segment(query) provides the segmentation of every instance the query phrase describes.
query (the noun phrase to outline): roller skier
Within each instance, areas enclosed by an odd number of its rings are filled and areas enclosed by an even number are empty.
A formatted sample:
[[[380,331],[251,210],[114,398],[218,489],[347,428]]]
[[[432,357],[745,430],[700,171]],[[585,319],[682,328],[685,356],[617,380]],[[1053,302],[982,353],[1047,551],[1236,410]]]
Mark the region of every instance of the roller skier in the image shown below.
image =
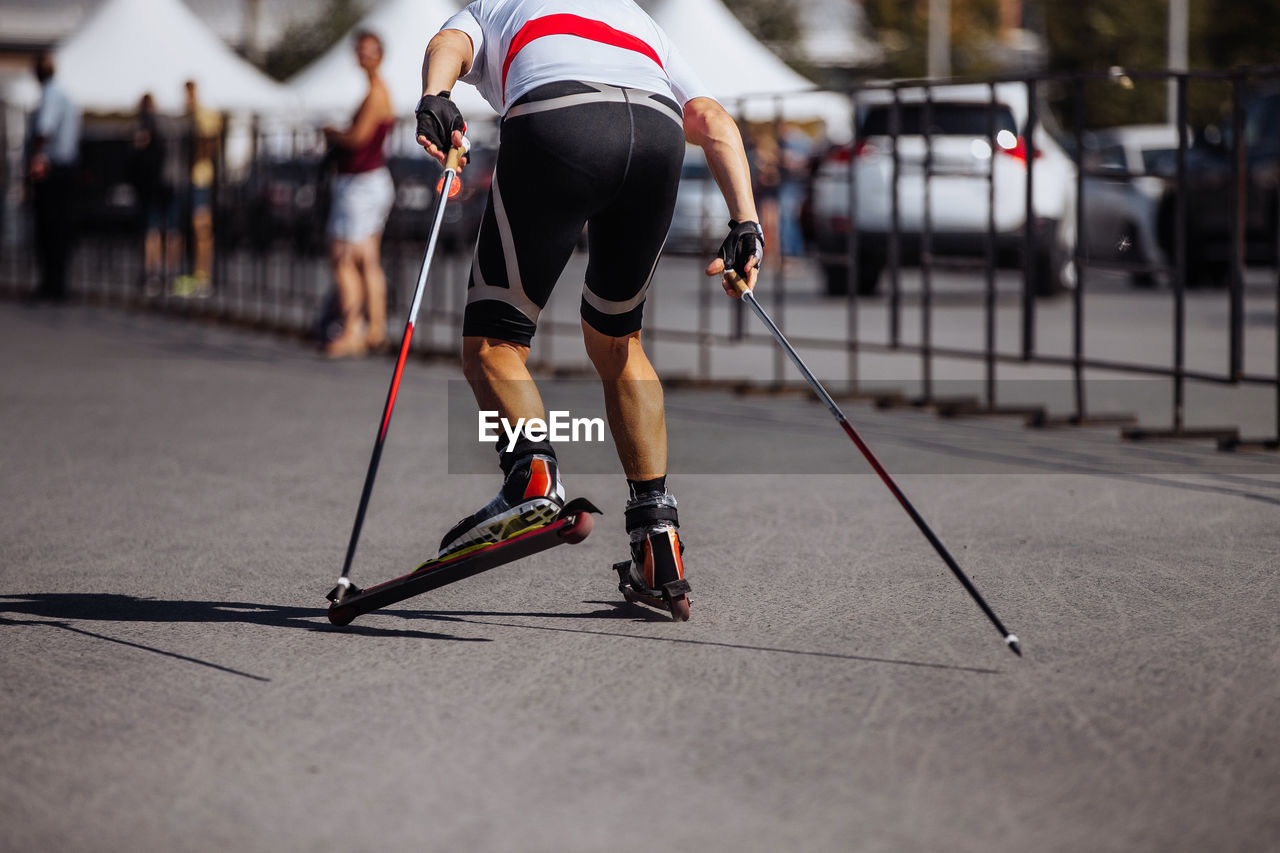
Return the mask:
[[[442,163],[450,147],[461,147],[464,121],[449,94],[459,82],[473,84],[503,118],[497,164],[473,259],[463,324],[463,370],[479,405],[512,423],[546,417],[541,397],[525,365],[539,316],[586,224],[590,257],[580,303],[584,343],[603,385],[608,421],[630,489],[624,516],[632,558],[616,567],[626,597],[669,610],[678,622],[690,616],[676,500],[666,487],[667,451],[662,389],[640,343],[644,302],[672,217],[686,142],[701,146],[733,219],[719,252],[705,271],[710,277],[734,270],[753,288],[764,245],[741,136],[731,116],[715,101],[656,23],[631,0],[477,0],[449,19],[428,44],[423,69],[423,95],[417,107],[417,141]],[[522,433],[511,448],[499,445],[503,486],[495,498],[452,528],[441,541],[440,555],[506,539],[559,516],[566,498],[553,446]]]

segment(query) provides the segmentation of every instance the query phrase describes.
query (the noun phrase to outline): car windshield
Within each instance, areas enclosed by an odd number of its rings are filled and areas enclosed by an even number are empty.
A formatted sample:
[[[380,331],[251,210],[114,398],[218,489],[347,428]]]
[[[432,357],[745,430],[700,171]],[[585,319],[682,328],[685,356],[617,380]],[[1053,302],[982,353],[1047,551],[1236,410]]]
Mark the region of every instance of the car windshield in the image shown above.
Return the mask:
[[[989,137],[989,117],[990,105],[985,103],[966,104],[958,103],[934,102],[929,108],[930,115],[929,130],[932,135],[943,135]],[[890,135],[890,124],[893,107],[889,105],[878,105],[869,109],[863,123],[862,136],[881,136]],[[900,115],[899,134],[904,135],[923,135],[925,103],[904,103],[899,105]],[[994,111],[994,123],[996,132],[1006,130],[1017,133],[1016,124],[1008,107],[997,104]]]
[[[1160,175],[1170,174],[1175,170],[1177,150],[1176,148],[1143,149],[1142,154],[1144,173]]]
[[[1268,148],[1276,144],[1278,125],[1280,118],[1277,113],[1280,109],[1280,94],[1271,94],[1259,98],[1250,109],[1246,119],[1245,137],[1247,145],[1251,147],[1266,145]]]

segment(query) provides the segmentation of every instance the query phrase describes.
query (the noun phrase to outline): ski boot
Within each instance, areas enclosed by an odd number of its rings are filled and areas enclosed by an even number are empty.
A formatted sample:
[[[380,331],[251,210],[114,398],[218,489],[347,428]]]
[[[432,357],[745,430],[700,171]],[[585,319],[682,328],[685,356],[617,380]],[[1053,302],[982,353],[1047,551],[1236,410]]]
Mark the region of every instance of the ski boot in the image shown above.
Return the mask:
[[[439,559],[464,550],[472,550],[499,542],[535,528],[549,524],[559,516],[565,503],[565,493],[559,477],[557,462],[553,456],[535,454],[521,459],[513,466],[497,496],[476,512],[456,524],[442,539],[438,555]]]
[[[644,494],[631,499],[627,504],[626,519],[632,556],[630,560],[615,563],[613,567],[619,577],[619,590],[628,602],[638,602],[670,613],[674,622],[688,621],[690,615],[689,582],[685,580],[682,559],[683,547],[678,534],[678,517],[675,498],[664,492]]]

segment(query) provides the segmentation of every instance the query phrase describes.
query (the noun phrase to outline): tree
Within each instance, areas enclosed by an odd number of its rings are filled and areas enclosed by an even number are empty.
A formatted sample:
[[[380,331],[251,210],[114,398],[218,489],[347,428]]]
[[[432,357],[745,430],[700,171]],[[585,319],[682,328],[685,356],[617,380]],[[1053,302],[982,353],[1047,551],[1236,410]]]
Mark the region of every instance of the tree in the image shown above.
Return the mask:
[[[285,80],[309,64],[330,48],[364,17],[365,10],[360,0],[329,0],[313,18],[294,21],[285,27],[276,43],[266,53],[263,64],[263,70],[277,80]]]
[[[924,77],[927,71],[928,0],[863,0],[868,20],[876,30],[886,50],[886,72],[892,77]],[[950,38],[953,73],[958,76],[972,76],[999,71],[993,49],[998,41],[1000,17],[1000,0],[951,0],[950,15]]]
[[[1168,0],[1042,0],[1051,72],[1100,71],[1110,69],[1159,70],[1167,67]],[[1190,0],[1189,63],[1192,70],[1227,70],[1241,65],[1280,63],[1280,0],[1241,4],[1235,0]],[[1143,80],[1116,75],[1114,82],[1088,83],[1084,93],[1086,127],[1165,121],[1167,89],[1163,80]],[[1194,126],[1220,121],[1231,96],[1228,83],[1193,79],[1188,85],[1189,119]],[[1070,92],[1060,92],[1054,103],[1067,118],[1075,112]]]
[[[791,66],[802,73],[809,71],[801,49],[800,4],[799,0],[726,0],[725,5],[755,38],[765,44]]]

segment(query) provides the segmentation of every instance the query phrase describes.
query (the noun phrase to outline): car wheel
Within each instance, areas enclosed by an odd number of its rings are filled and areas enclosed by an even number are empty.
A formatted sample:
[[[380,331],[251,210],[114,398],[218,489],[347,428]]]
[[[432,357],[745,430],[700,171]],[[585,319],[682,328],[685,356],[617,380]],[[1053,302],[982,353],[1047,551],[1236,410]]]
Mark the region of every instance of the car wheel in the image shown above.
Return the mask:
[[[858,275],[858,295],[867,296],[875,295],[878,291],[878,282],[884,267],[884,259],[877,255],[867,253],[859,258]]]
[[[1218,260],[1207,260],[1193,256],[1187,258],[1187,278],[1186,285],[1188,289],[1197,289],[1203,287],[1213,289],[1220,289],[1226,287],[1229,281],[1231,268],[1229,262]]]
[[[825,295],[830,296],[842,296],[848,293],[846,266],[827,264],[823,263],[822,267]]]
[[[1068,290],[1072,285],[1069,258],[1064,249],[1053,240],[1048,246],[1037,246],[1034,257],[1035,279],[1035,291],[1038,296],[1053,296]]]
[[[1125,228],[1120,241],[1120,252],[1123,260],[1134,263],[1149,263],[1148,251],[1144,248],[1136,225],[1129,223]],[[1129,274],[1131,287],[1142,289],[1152,289],[1158,284],[1155,274],[1150,271],[1134,271]]]

